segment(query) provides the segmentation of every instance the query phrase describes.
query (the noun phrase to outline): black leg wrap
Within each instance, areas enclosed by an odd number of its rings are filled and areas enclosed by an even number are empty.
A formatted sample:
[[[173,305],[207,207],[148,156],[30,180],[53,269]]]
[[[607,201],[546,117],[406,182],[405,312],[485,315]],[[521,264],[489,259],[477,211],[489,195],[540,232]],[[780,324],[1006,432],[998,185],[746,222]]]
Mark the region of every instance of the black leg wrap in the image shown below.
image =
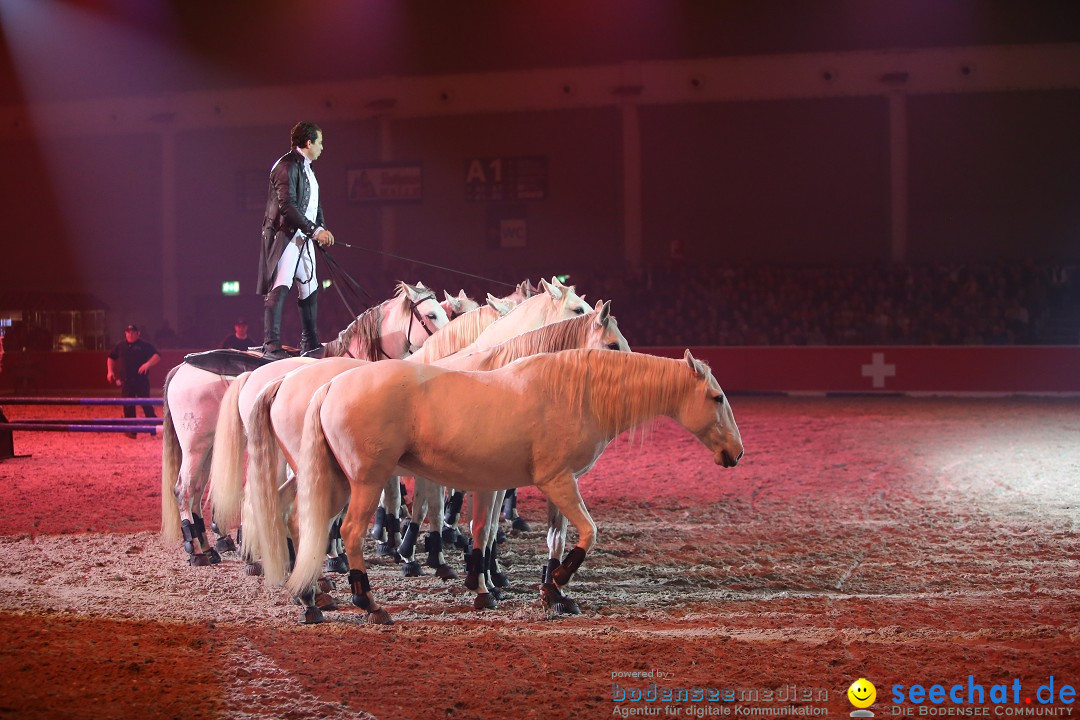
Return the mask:
[[[193,513],[194,528],[198,538],[203,547],[207,547],[209,544],[205,536],[206,528],[202,517]]]
[[[415,547],[418,537],[420,528],[418,523],[410,523],[405,532],[398,551],[401,556],[405,558],[411,558],[415,551]]]
[[[558,568],[560,564],[559,560],[555,558],[549,558],[546,566],[542,570],[542,584],[548,583],[552,582],[551,577],[554,570]]]
[[[194,524],[186,519],[181,521],[181,528],[184,540],[184,548],[187,553],[194,554],[194,542],[197,536]]]
[[[366,573],[358,570],[349,570],[349,580],[352,591],[352,595],[351,599],[354,605],[366,610],[370,608],[371,601],[367,594],[372,590]]]
[[[479,583],[479,575],[483,568],[484,559],[482,550],[478,549],[473,549],[471,553],[466,556],[466,578],[464,582],[466,588],[472,590],[478,589]]]
[[[508,489],[505,495],[502,510],[502,517],[507,520],[512,520],[514,516],[514,511],[516,507],[516,489]]]
[[[510,583],[505,574],[499,572],[495,550],[491,550],[485,555],[487,572],[490,583],[493,589],[508,587]]]
[[[383,539],[386,517],[386,509],[380,506],[376,509],[374,522],[370,533],[371,537],[381,542]]]
[[[337,540],[341,539],[341,526],[344,518],[340,514],[333,522],[331,525],[329,535],[330,540]]]
[[[569,581],[574,572],[578,569],[584,560],[586,555],[585,551],[579,547],[574,547],[566,556],[563,560],[561,565],[552,572],[551,576],[551,580],[560,586],[566,585]]]
[[[436,569],[439,565],[439,558],[442,548],[442,537],[437,531],[430,531],[426,534],[425,543],[427,554],[427,565]]]
[[[287,551],[288,549],[290,567],[295,564],[295,551],[292,539],[290,538],[286,538],[287,542]]]
[[[464,493],[456,491],[452,493],[444,509],[444,523],[451,525],[456,525],[461,510],[464,498]]]
[[[342,553],[337,556],[328,558],[325,563],[325,571],[328,572],[342,574],[349,572],[349,568],[346,556]]]
[[[387,514],[385,520],[386,529],[388,542],[393,542],[397,536],[399,537],[401,528],[400,524],[400,520],[398,517]]]

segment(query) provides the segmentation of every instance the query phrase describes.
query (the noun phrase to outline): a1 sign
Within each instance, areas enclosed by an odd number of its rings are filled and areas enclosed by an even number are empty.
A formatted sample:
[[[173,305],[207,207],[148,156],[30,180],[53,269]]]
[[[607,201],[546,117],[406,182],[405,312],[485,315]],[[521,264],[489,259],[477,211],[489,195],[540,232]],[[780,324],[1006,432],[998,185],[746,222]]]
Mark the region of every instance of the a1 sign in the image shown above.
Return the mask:
[[[538,200],[545,199],[547,188],[547,156],[525,156],[521,157],[489,158],[470,158],[465,161],[465,183],[466,199],[474,201],[501,201]]]

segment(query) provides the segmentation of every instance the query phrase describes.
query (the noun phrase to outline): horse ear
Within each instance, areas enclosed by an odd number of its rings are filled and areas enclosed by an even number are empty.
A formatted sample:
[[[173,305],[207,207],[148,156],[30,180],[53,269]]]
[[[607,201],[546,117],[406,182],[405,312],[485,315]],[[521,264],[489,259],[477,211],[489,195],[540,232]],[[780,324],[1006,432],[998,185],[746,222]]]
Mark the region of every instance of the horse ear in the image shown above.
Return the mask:
[[[507,315],[513,307],[512,304],[506,302],[488,293],[487,298],[487,304],[493,308],[501,316]]]
[[[453,296],[451,296],[448,292],[444,290],[443,292],[444,296],[446,302],[453,304],[455,304],[455,300],[458,299]]]
[[[563,293],[560,288],[555,285],[549,283],[545,280],[541,278],[541,286],[553,299],[558,300],[563,297]]]
[[[684,353],[684,358],[690,368],[698,375],[703,375],[701,364],[693,357],[689,349],[686,349]]]
[[[403,283],[411,301],[415,303],[427,289],[421,284],[414,286],[407,283]]]
[[[595,307],[596,319],[596,323],[602,327],[606,327],[608,325],[610,318],[610,301],[598,301]]]
[[[469,298],[464,290],[465,289],[459,289],[459,292],[457,296],[458,299],[463,301],[467,301],[470,299]]]

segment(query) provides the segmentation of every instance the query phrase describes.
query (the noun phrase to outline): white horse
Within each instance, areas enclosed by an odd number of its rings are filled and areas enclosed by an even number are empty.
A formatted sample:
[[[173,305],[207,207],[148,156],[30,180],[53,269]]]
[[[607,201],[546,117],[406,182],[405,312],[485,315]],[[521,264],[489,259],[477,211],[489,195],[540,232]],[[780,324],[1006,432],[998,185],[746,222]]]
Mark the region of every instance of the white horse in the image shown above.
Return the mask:
[[[304,622],[321,622],[322,614],[312,603],[314,582],[319,576],[333,509],[350,500],[341,531],[346,549],[358,562],[349,574],[353,603],[368,612],[368,622],[390,623],[390,616],[374,600],[361,553],[363,535],[386,476],[399,467],[449,486],[491,492],[509,486],[535,485],[577,529],[579,540],[540,590],[547,606],[559,601],[565,588],[595,542],[596,527],[578,490],[577,479],[591,468],[607,445],[620,433],[658,416],[674,417],[712,452],[716,463],[732,468],[743,455],[743,444],[729,404],[707,365],[696,360],[687,350],[682,361],[606,350],[570,350],[530,357],[491,372],[458,372],[405,362],[373,363],[344,373],[317,390],[306,413],[296,506],[301,533],[296,563],[285,589],[305,602]]]
[[[302,485],[305,478],[299,477],[284,492],[278,493],[269,479],[276,477],[279,447],[291,467],[296,468],[303,428],[301,415],[284,400],[277,402],[284,390],[286,397],[310,397],[317,387],[344,371],[360,365],[338,360],[333,367],[324,363],[288,375],[275,385],[268,385],[261,394],[250,417],[251,457],[249,487],[252,499],[248,533],[256,532],[267,578],[273,582],[281,581],[285,572],[285,529],[282,510],[292,503],[296,485]],[[629,348],[607,303],[599,304],[596,312],[551,324],[518,336],[489,350],[439,361],[438,365],[481,371],[496,369],[518,359],[539,353],[586,347],[603,348],[625,351]],[[456,576],[446,563],[441,551],[440,513],[442,488],[417,476],[412,522],[402,546],[408,548],[403,554],[405,575],[419,575],[419,564],[412,560],[413,549],[426,511],[431,505],[433,527],[426,540],[429,564],[440,578],[449,579]],[[473,502],[474,515],[491,518],[495,505],[492,497],[485,496]],[[477,538],[476,548],[486,548],[495,541],[493,532],[488,538]],[[475,590],[480,567],[476,566],[466,584]],[[293,523],[289,534],[297,540],[298,528]]]
[[[512,336],[564,319],[579,317],[588,306],[571,288],[560,284],[550,285],[541,280],[544,291],[527,299],[505,316],[495,321],[492,326],[502,324],[504,334]],[[296,373],[305,379],[295,380],[277,390],[277,408],[283,417],[296,419],[291,433],[282,419],[278,439],[284,446],[291,441],[298,450],[300,442],[303,415],[314,389],[335,375],[352,367],[348,361],[331,363],[321,362],[305,368],[303,373]],[[398,547],[401,540],[397,515],[398,480],[391,477],[386,487],[389,500],[381,515],[389,538],[378,545],[389,555]],[[294,492],[292,484],[285,484],[281,471],[274,463],[260,464],[254,459],[248,465],[248,482],[251,487],[263,477],[274,477],[287,495]],[[411,362],[419,362],[428,356],[422,351],[409,357]],[[226,507],[238,507],[238,501],[223,500],[222,505]],[[253,459],[259,455],[259,446],[252,443],[251,452]],[[241,483],[236,479],[229,484],[238,494]],[[443,345],[438,335],[430,341],[436,345]],[[252,439],[252,424],[248,423],[248,437]],[[260,517],[270,517],[271,513],[256,513]],[[452,325],[463,321],[467,315],[454,321]],[[253,496],[249,493],[244,496],[244,503]],[[284,573],[270,568],[270,574]],[[296,464],[290,461],[290,466],[295,472]],[[489,296],[489,304],[497,304]],[[481,308],[473,313],[481,313],[485,308]],[[257,472],[254,467],[263,467]]]
[[[214,436],[214,450],[210,467],[210,497],[216,526],[228,529],[240,519],[243,497],[244,460],[248,419],[252,406],[263,387],[296,368],[316,361],[312,358],[301,357],[285,359],[239,375],[222,399]],[[441,327],[425,341],[421,347],[407,356],[426,362],[454,353],[473,342],[483,330],[519,303],[531,287],[526,280],[505,298],[496,299],[489,295],[487,304],[468,310]],[[397,514],[400,499],[398,486],[395,482],[386,505],[392,513]],[[252,562],[255,537],[251,534],[243,550],[244,558]],[[459,302],[456,307],[466,307],[465,302]]]
[[[207,542],[204,521],[199,512],[210,466],[216,423],[224,395],[235,377],[197,368],[185,362],[171,370],[166,379],[163,397],[162,508],[162,537],[172,542],[182,537],[191,565],[207,565],[221,561],[218,551]],[[370,358],[387,357],[398,358],[420,347],[430,334],[447,322],[446,314],[431,291],[419,284],[415,286],[400,282],[395,296],[362,314],[334,340],[325,345],[325,354]],[[231,549],[231,540],[219,548]]]

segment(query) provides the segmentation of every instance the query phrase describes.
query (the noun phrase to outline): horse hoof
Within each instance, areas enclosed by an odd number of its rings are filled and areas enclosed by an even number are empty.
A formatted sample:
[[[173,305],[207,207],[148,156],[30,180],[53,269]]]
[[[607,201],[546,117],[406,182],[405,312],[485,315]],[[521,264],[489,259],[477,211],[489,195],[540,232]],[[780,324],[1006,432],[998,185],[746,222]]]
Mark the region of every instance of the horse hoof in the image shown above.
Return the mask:
[[[304,612],[300,618],[300,624],[318,624],[324,622],[324,618],[322,612],[316,607],[312,606],[310,607],[306,607]]]
[[[505,595],[502,590],[497,587],[491,586],[489,589],[490,594],[497,600],[502,600]]]
[[[479,593],[474,597],[473,607],[475,610],[496,609],[498,605],[497,599],[490,593]]]
[[[511,526],[512,530],[523,532],[527,532],[531,531],[531,527],[527,521],[519,516],[512,519]]]
[[[231,537],[227,536],[219,537],[215,544],[215,550],[219,552],[235,552],[237,548]]]
[[[410,561],[403,564],[402,569],[402,573],[403,577],[418,577],[424,575],[424,573],[418,561]]]
[[[330,592],[333,588],[333,586],[329,579],[325,577],[320,577],[317,581],[317,585],[320,591],[324,593]]]
[[[571,598],[564,596],[561,600],[554,603],[551,608],[552,612],[559,615],[579,615],[581,611],[576,602]]]
[[[193,554],[189,556],[189,565],[195,567],[203,567],[211,565],[211,559],[205,554],[199,553],[197,554]]]
[[[316,594],[314,601],[317,609],[329,611],[339,609],[336,600],[331,596],[324,592]]]
[[[245,565],[244,571],[247,576],[263,576],[263,569],[260,562],[252,562]]]
[[[498,528],[495,540],[496,544],[501,544],[505,542],[506,538],[506,533],[502,528]]]
[[[397,561],[401,560],[400,556],[397,552],[396,548],[390,543],[377,543],[375,555],[378,557],[389,557],[393,558]]]
[[[221,563],[221,558],[218,552],[213,549],[211,549],[206,552],[209,564],[213,565]]]
[[[458,576],[455,570],[447,564],[444,563],[437,566],[435,570],[436,577],[445,580],[449,580],[456,579]]]
[[[347,574],[350,569],[346,558],[342,555],[337,555],[339,556],[327,558],[325,565],[325,571],[328,572],[342,574]]]
[[[505,574],[498,572],[490,572],[489,576],[493,585],[499,588],[506,588],[510,586],[509,580]]]
[[[369,612],[366,618],[366,622],[369,624],[388,625],[392,625],[393,621],[388,612],[381,608],[373,612]]]

